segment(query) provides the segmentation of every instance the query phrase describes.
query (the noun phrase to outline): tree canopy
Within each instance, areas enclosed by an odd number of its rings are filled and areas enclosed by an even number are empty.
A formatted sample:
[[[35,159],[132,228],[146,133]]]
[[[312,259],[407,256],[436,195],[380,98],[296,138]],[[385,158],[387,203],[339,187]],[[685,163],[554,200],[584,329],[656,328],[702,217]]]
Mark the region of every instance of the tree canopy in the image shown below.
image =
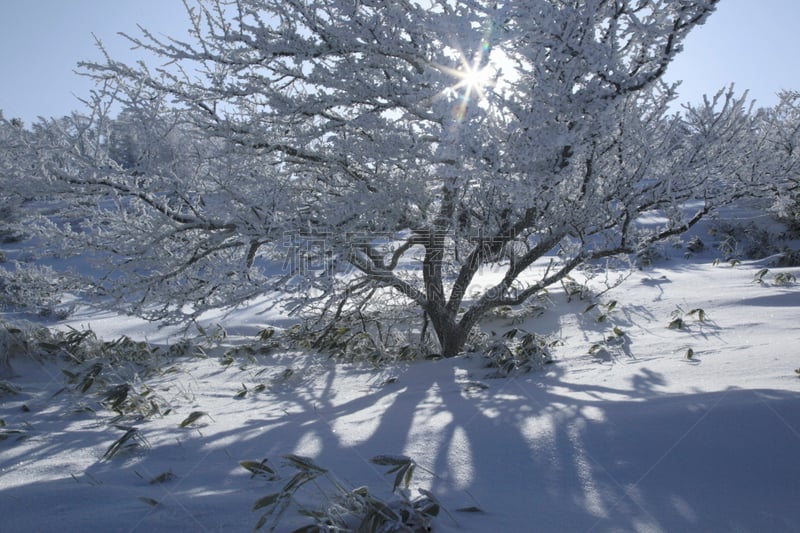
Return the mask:
[[[211,308],[238,304],[275,288],[296,295],[299,305],[317,301],[334,317],[364,306],[386,290],[418,306],[422,323],[431,325],[439,352],[448,357],[460,353],[472,328],[491,308],[523,303],[589,261],[641,251],[654,242],[683,232],[718,207],[746,193],[756,178],[752,120],[742,98],[727,89],[679,114],[669,107],[677,89],[661,81],[687,34],[710,16],[719,0],[549,0],[502,2],[479,0],[373,1],[319,0],[200,0],[188,5],[189,37],[160,38],[146,31],[128,39],[153,53],[154,64],[127,65],[111,59],[82,65],[99,83],[89,115],[66,119],[39,143],[35,175],[50,188],[80,200],[65,224],[55,225],[82,249],[96,250],[109,272],[100,282],[102,293],[124,302],[135,312],[153,319],[190,319]],[[478,290],[470,284],[483,267],[499,269],[496,285]],[[121,104],[125,113],[113,121],[109,112]]]

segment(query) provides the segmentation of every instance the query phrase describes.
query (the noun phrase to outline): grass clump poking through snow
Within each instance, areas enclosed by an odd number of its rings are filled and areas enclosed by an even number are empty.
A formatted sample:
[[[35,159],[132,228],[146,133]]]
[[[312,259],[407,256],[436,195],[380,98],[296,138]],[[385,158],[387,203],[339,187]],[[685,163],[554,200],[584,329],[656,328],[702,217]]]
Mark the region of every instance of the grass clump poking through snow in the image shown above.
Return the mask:
[[[511,376],[515,374],[525,373],[541,369],[554,361],[551,349],[561,341],[546,336],[516,328],[512,328],[506,332],[499,338],[495,337],[490,340],[488,348],[484,353],[486,360],[486,366],[494,370],[489,374],[489,378],[502,378]]]
[[[409,489],[417,463],[407,456],[380,455],[370,460],[373,464],[390,467],[386,473],[394,475],[392,492],[399,497],[390,501],[386,501],[370,493],[368,486],[349,488],[328,469],[316,464],[311,458],[292,454],[284,456],[287,479],[280,490],[259,498],[253,506],[253,511],[263,511],[256,525],[256,529],[261,529],[269,523],[269,532],[275,531],[280,525],[286,512],[291,508],[313,523],[294,530],[306,532],[341,531],[430,531],[431,521],[440,513],[441,505],[431,492],[420,488],[416,497],[411,497]],[[283,481],[284,477],[264,460],[260,462],[252,461],[241,461],[241,466],[250,472],[253,478],[258,477],[271,482]]]

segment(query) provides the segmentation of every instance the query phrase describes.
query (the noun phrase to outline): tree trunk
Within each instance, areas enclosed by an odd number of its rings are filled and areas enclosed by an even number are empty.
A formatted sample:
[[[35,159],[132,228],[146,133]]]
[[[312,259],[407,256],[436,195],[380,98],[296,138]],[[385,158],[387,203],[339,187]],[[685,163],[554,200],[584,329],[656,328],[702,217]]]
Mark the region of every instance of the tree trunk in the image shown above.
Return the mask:
[[[434,310],[428,309],[427,312],[430,319],[440,345],[441,352],[441,356],[447,358],[453,357],[463,352],[469,331],[470,330],[454,320],[445,309],[440,309]]]
[[[442,338],[440,336],[441,350],[441,354],[443,358],[448,358],[456,356],[463,352],[466,341],[468,332],[457,326],[451,330]]]

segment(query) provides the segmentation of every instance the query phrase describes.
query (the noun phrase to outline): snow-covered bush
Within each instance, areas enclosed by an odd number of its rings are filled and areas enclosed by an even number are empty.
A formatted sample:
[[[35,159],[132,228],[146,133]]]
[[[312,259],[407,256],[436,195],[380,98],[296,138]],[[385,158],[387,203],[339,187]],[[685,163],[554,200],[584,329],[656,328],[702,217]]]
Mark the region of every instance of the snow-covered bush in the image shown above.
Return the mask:
[[[11,359],[16,356],[29,357],[40,357],[39,343],[49,341],[51,337],[49,330],[27,324],[19,325],[7,323],[0,318],[0,377],[10,377],[13,373]]]
[[[19,224],[22,217],[19,200],[15,198],[4,197],[0,194],[0,244],[8,244],[17,243],[24,239],[24,235]]]
[[[764,174],[768,190],[773,201],[772,210],[781,220],[785,221],[796,234],[800,232],[800,91],[784,91],[779,94],[779,102],[774,108],[761,110],[758,116],[757,127],[764,140],[760,144],[762,152],[758,170]]]
[[[370,462],[379,466],[390,467],[387,474],[393,474],[394,480],[392,491],[398,497],[387,501],[377,496],[366,486],[351,488],[337,478],[334,472],[315,463],[311,458],[291,454],[284,456],[287,481],[281,477],[280,468],[264,461],[241,461],[241,466],[250,472],[253,478],[257,477],[268,482],[282,482],[282,489],[257,499],[252,510],[263,513],[256,524],[256,531],[269,524],[271,532],[289,520],[285,515],[290,509],[312,523],[294,531],[309,531],[417,532],[431,531],[431,522],[441,512],[441,506],[435,496],[428,490],[418,489],[419,494],[413,497],[409,488],[415,469],[419,467],[413,459],[405,456],[383,455],[372,458]]]
[[[64,319],[69,315],[70,309],[61,305],[65,291],[68,286],[65,276],[48,266],[12,262],[8,267],[0,265],[0,309],[32,312],[40,316]]]

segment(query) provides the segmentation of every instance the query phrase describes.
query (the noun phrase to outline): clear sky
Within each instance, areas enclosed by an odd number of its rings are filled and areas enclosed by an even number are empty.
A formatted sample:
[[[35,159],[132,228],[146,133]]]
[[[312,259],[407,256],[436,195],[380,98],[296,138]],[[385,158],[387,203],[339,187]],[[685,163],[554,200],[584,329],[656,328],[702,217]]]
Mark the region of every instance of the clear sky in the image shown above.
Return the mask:
[[[38,116],[60,116],[82,107],[77,97],[86,97],[92,86],[90,81],[73,73],[79,60],[100,60],[92,34],[98,37],[116,58],[128,60],[139,57],[116,32],[137,33],[137,23],[159,33],[177,36],[185,36],[186,18],[181,0],[0,0],[0,106],[6,118],[20,117],[28,124]],[[696,102],[706,93],[712,93],[731,82],[740,90],[748,89],[759,105],[772,105],[776,102],[775,93],[782,89],[800,89],[800,0],[723,0],[716,13],[687,39],[684,51],[668,70],[668,80],[683,80],[681,99]]]

